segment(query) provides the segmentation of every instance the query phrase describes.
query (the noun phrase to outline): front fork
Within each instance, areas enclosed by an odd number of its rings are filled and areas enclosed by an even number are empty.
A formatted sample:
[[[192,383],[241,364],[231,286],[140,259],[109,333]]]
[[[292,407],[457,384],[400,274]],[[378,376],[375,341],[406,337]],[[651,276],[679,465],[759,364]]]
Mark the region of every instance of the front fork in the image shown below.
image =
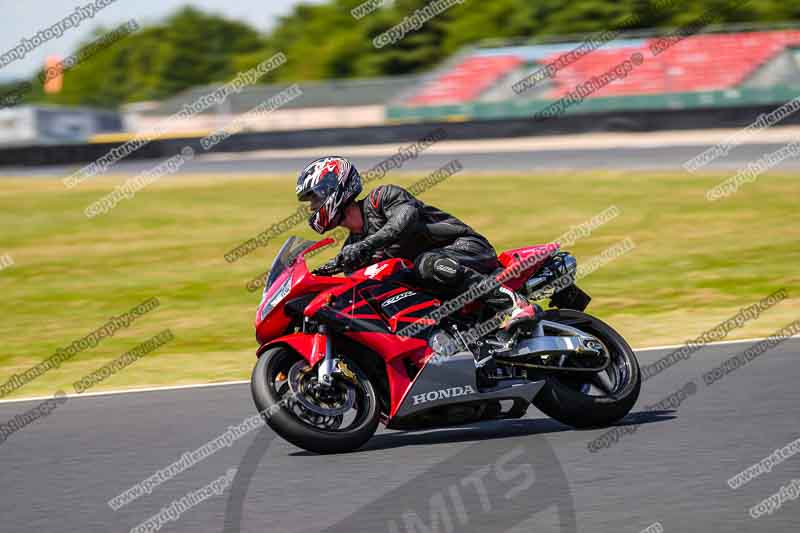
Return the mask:
[[[318,368],[318,382],[323,385],[329,387],[333,385],[333,375],[336,371],[336,360],[334,356],[333,345],[331,337],[328,333],[326,325],[319,325],[319,334],[325,336],[325,354]]]
[[[335,358],[332,339],[332,336],[325,325],[319,325],[318,334],[325,336],[325,354],[318,367],[318,382],[325,387],[330,387],[333,385],[334,375],[352,382],[356,382],[356,377],[341,359]]]

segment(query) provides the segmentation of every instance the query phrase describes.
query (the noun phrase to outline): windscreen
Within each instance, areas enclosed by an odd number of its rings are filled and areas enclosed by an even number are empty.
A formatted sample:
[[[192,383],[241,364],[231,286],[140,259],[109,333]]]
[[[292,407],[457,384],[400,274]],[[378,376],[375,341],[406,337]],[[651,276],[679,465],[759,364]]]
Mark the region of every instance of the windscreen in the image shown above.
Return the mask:
[[[264,294],[275,281],[294,261],[298,255],[316,243],[313,241],[306,240],[295,236],[290,236],[285,242],[280,249],[270,269],[264,288]]]

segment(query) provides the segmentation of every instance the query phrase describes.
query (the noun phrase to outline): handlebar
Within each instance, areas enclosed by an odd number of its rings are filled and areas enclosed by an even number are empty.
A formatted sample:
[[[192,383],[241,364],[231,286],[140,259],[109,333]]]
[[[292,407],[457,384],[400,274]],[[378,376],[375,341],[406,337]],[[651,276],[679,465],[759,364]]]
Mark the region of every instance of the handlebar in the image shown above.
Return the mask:
[[[361,265],[345,265],[341,254],[337,254],[334,260],[334,264],[326,269],[321,267],[312,272],[319,275],[331,276],[345,272],[345,269],[349,267],[351,271],[358,269],[373,263],[372,258],[365,260]],[[319,272],[319,274],[315,273]]]
[[[334,259],[333,265],[327,266],[327,264],[311,272],[317,275],[331,276],[344,272],[344,266],[341,255],[337,254],[337,255]]]

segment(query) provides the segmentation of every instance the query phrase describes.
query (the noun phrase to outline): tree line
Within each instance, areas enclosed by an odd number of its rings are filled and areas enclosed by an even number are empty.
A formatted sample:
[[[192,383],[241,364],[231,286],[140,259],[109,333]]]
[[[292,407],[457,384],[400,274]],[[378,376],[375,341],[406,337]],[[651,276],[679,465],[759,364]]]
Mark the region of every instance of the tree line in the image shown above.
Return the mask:
[[[317,5],[298,4],[266,34],[247,24],[186,7],[154,25],[145,26],[98,52],[96,41],[115,28],[99,28],[73,54],[80,57],[82,50],[94,46],[92,56],[65,72],[62,92],[45,95],[41,84],[42,72],[36,73],[22,101],[109,107],[132,102],[164,99],[190,87],[224,82],[280,51],[287,55],[288,63],[261,79],[261,83],[403,75],[429,70],[466,45],[488,39],[523,39],[604,31],[635,20],[637,24],[624,28],[629,31],[686,26],[710,12],[720,13],[714,20],[720,23],[776,23],[800,20],[800,3],[781,0],[739,0],[734,10],[729,7],[731,0],[532,0],[458,0],[392,45],[376,48],[372,40],[430,4],[431,0],[370,0],[371,12],[365,15],[364,0],[333,0]],[[0,94],[14,89],[8,85],[0,88]]]

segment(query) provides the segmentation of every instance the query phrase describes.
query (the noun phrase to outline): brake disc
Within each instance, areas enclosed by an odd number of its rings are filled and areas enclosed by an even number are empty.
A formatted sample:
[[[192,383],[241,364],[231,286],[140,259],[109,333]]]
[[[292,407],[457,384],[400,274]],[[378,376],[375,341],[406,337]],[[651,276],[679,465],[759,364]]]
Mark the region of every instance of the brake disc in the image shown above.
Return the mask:
[[[339,393],[339,398],[330,405],[320,405],[318,395],[314,389],[321,387],[316,381],[316,376],[312,373],[305,360],[301,360],[294,364],[289,371],[287,379],[290,389],[296,401],[305,409],[315,414],[326,417],[334,417],[342,415],[354,407],[355,403],[355,390],[342,382],[339,386],[345,387],[345,391]]]

